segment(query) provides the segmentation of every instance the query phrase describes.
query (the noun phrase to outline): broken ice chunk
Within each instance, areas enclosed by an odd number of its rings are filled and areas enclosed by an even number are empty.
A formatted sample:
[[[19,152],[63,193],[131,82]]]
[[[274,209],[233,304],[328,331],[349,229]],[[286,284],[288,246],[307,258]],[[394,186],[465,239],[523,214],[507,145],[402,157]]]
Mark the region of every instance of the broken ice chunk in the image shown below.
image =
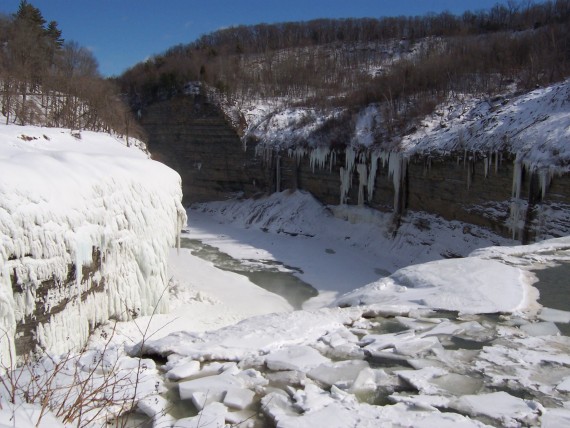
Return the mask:
[[[361,370],[348,391],[355,394],[360,394],[373,392],[377,389],[376,376],[376,371],[368,367]]]
[[[556,325],[552,322],[537,322],[535,323],[530,323],[522,326],[519,328],[526,333],[531,336],[553,336],[560,335],[560,331]]]
[[[200,378],[179,383],[179,391],[181,400],[192,398],[192,394],[197,392],[213,394],[218,393],[225,393],[227,390],[235,388],[242,388],[242,383],[232,375],[223,373],[219,375]]]
[[[541,419],[541,428],[555,428],[566,427],[570,426],[570,409],[564,408],[546,408],[543,415]]]
[[[313,348],[308,346],[291,346],[286,348],[269,354],[266,358],[266,362],[269,369],[274,370],[298,370],[306,373],[309,370],[319,365],[330,361],[329,359],[323,356]]]
[[[408,340],[400,343],[396,343],[394,348],[396,353],[403,355],[412,356],[416,356],[422,354],[435,348],[443,348],[436,336],[431,336],[423,339]]]
[[[225,418],[227,423],[232,427],[247,428],[253,428],[256,426],[256,422],[255,417],[257,412],[250,410],[241,410],[237,411],[228,411]],[[173,426],[176,427],[176,425]]]
[[[556,389],[559,391],[564,392],[570,392],[570,377],[566,377],[566,378],[562,380],[563,381],[556,385]]]
[[[229,389],[224,397],[223,402],[227,407],[233,408],[239,410],[243,410],[249,407],[254,403],[255,393],[248,389],[236,389]]]
[[[306,378],[306,374],[302,372],[298,371],[278,371],[280,372],[269,373],[268,372],[266,376],[271,385],[278,388],[283,389],[288,385],[295,386],[300,386],[305,383]]]
[[[394,373],[404,380],[422,394],[440,394],[444,391],[439,386],[432,382],[434,378],[443,376],[448,374],[447,370],[441,368],[431,367],[427,367],[419,370],[401,370]]]
[[[197,374],[200,370],[200,361],[191,360],[182,364],[178,365],[169,371],[168,371],[166,375],[169,379],[178,380],[190,377]]]
[[[353,361],[349,361],[335,362],[322,364],[310,370],[307,374],[308,377],[323,384],[324,386],[329,387],[333,385],[336,385],[342,388],[346,388],[351,386],[361,371],[369,366],[368,362],[360,360],[355,360]]]

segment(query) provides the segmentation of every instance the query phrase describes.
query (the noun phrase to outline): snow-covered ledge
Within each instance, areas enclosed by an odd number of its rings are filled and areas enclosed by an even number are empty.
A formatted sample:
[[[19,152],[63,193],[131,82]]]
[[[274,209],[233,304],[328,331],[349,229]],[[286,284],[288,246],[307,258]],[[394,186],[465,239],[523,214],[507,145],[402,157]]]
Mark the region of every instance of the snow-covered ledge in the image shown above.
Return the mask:
[[[166,255],[186,221],[186,215],[181,203],[181,180],[177,173],[164,165],[149,159],[147,154],[135,147],[126,147],[125,142],[109,135],[83,131],[79,133],[62,129],[10,126],[0,126],[0,297],[1,359],[6,365],[11,355],[27,353],[37,345],[50,352],[64,352],[82,347],[94,325],[112,318],[124,320],[140,315],[166,311],[168,305],[167,298],[160,299],[168,282]]]

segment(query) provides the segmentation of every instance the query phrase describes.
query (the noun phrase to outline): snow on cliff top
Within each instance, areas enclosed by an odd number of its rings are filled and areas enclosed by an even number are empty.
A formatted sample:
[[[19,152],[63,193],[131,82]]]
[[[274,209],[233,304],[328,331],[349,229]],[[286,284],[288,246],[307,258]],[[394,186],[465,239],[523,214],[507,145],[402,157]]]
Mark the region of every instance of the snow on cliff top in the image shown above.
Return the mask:
[[[438,106],[433,114],[425,117],[416,131],[390,143],[382,135],[383,118],[379,105],[371,104],[350,117],[343,109],[320,109],[304,107],[285,107],[279,102],[262,104],[243,113],[247,123],[245,136],[253,137],[265,145],[283,149],[299,146],[318,147],[330,143],[329,125],[336,121],[349,123],[352,128],[348,130],[345,143],[356,148],[367,148],[373,150],[396,150],[410,154],[448,154],[452,152],[477,152],[486,155],[499,151],[506,151],[519,155],[519,160],[529,167],[542,169],[547,168],[553,172],[564,173],[570,171],[570,80],[513,97],[499,96],[484,100],[472,97],[456,97]]]
[[[425,118],[420,129],[411,135],[404,137],[401,143],[402,150],[410,154],[421,153],[448,153],[454,151],[464,151],[489,153],[503,150],[520,154],[520,160],[531,167],[542,168],[552,168],[560,172],[570,172],[570,80],[533,91],[515,98],[497,97],[492,100],[478,101],[456,102],[440,106],[432,116]]]

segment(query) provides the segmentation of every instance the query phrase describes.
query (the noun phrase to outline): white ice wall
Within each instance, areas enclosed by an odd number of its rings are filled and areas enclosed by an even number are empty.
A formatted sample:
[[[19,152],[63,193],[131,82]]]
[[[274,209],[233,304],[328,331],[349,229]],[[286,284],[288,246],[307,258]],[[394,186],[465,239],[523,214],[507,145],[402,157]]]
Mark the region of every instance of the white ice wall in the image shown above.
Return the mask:
[[[91,326],[111,318],[126,319],[138,314],[150,314],[156,307],[158,311],[166,310],[168,301],[160,298],[168,282],[166,259],[168,248],[175,245],[177,236],[187,220],[182,204],[181,180],[178,174],[162,164],[151,160],[138,149],[125,147],[121,141],[107,135],[85,132],[77,140],[67,130],[28,127],[0,126],[0,327],[4,333],[0,350],[3,362],[8,361],[9,353],[14,351],[13,341],[16,324],[38,310],[48,310],[69,299],[65,310],[54,315],[48,323],[40,324],[36,332],[39,344],[52,352],[63,352],[84,345]],[[66,283],[70,266],[75,265],[79,274],[83,265],[91,264],[93,247],[97,247],[102,253],[102,269],[89,279],[83,282],[79,276],[70,284]],[[42,303],[43,308],[36,308],[36,294],[41,283],[53,278],[58,286],[51,289]],[[97,283],[104,284],[104,292],[88,293],[89,288]],[[13,293],[13,285],[23,289],[22,293]],[[11,277],[15,275],[18,284],[11,284]]]

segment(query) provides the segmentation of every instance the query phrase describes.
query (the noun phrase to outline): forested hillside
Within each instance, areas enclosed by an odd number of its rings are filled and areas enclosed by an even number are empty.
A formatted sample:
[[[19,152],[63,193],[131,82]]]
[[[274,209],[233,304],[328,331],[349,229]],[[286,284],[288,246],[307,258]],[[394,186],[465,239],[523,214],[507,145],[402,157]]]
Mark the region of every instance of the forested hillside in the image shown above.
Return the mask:
[[[5,123],[25,124],[39,124],[47,126],[102,131],[114,131],[123,134],[134,134],[136,130],[130,116],[130,111],[119,98],[117,88],[109,81],[102,78],[98,71],[98,64],[92,52],[72,41],[65,41],[56,21],[46,22],[40,10],[26,1],[22,0],[16,13],[10,16],[0,16],[0,90],[1,112],[5,119]]]
[[[205,35],[193,43],[176,46],[167,51],[131,68],[119,79],[124,92],[129,94],[135,108],[181,93],[188,81],[200,81],[216,89],[228,105],[239,105],[252,100],[279,99],[280,105],[298,105],[325,108],[336,107],[359,107],[372,103],[382,103],[384,126],[389,133],[403,131],[411,118],[431,113],[436,105],[448,97],[460,94],[492,95],[508,88],[528,89],[561,80],[568,75],[570,54],[570,0],[556,0],[539,3],[513,1],[486,11],[466,12],[460,16],[445,13],[416,17],[322,20],[306,22],[233,27]]]

